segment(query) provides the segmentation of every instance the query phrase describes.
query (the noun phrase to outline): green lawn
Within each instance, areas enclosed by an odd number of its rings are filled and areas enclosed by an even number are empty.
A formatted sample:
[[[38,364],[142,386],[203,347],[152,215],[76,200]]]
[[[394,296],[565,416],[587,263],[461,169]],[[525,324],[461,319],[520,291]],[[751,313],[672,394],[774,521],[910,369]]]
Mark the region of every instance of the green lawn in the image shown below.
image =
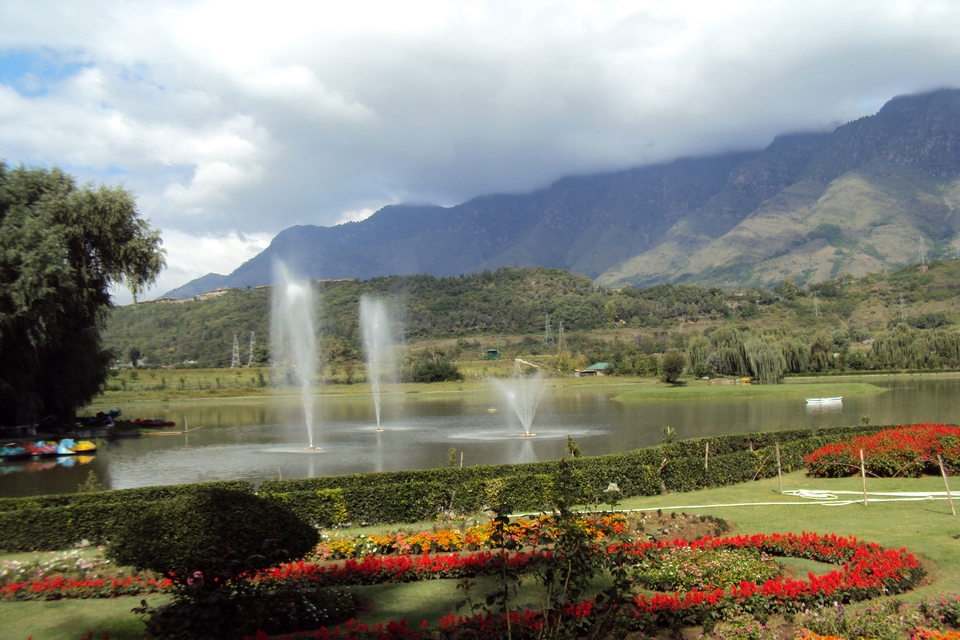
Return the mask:
[[[132,607],[139,606],[142,597],[125,597],[112,599],[68,600],[40,602],[9,602],[0,604],[0,634],[6,640],[25,640],[30,637],[34,640],[78,640],[92,630],[95,640],[100,640],[106,632],[111,640],[141,640],[144,636],[144,628],[139,618],[131,612]],[[155,606],[166,602],[167,596],[148,596],[146,601]]]
[[[628,391],[616,396],[615,400],[626,402],[657,400],[681,400],[743,398],[783,398],[832,397],[864,394],[881,393],[884,389],[868,383],[844,382],[802,382],[774,385],[758,385],[740,384],[714,385],[698,382],[681,386],[651,385]]]
[[[243,369],[178,369],[126,370],[110,381],[108,390],[96,397],[81,413],[85,415],[110,408],[189,402],[260,401],[280,396],[299,397],[299,389],[291,387],[258,387],[256,381],[258,373],[269,374],[267,369]],[[510,376],[513,371],[512,360],[470,362],[464,368],[465,380],[436,383],[403,383],[383,385],[383,394],[437,394],[487,392],[492,387],[488,378]],[[624,376],[581,378],[566,375],[545,377],[544,384],[548,387],[631,388],[656,385],[655,379]],[[371,386],[364,381],[351,384],[332,384],[318,385],[314,393],[318,396],[371,394]]]

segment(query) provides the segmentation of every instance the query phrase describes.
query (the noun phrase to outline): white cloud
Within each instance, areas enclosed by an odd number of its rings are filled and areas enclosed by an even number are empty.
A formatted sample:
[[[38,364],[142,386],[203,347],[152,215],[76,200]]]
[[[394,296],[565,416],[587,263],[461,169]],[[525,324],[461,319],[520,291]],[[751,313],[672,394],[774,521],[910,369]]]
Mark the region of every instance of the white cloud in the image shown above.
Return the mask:
[[[165,250],[168,267],[161,275],[157,283],[142,298],[147,299],[156,297],[189,281],[210,273],[227,274],[244,262],[254,257],[269,245],[272,238],[269,234],[258,233],[252,234],[240,234],[234,231],[219,236],[215,235],[196,236],[175,230],[163,232],[163,246]],[[127,290],[113,290],[114,303],[125,304],[132,302],[132,297]]]
[[[960,83],[960,4],[946,1],[739,1],[525,2],[431,0],[411,3],[184,0],[154,2],[38,0],[0,3],[0,154],[9,161],[61,165],[85,180],[122,181],[140,196],[140,210],[164,231],[168,248],[198,244],[197,238],[249,238],[251,233],[271,235],[292,224],[333,224],[369,216],[372,203],[408,201],[452,204],[483,193],[534,189],[567,174],[618,168],[677,157],[765,145],[776,133],[827,126],[869,114],[895,94]],[[4,55],[13,52],[80,66],[65,77],[30,70],[18,81],[3,79]],[[246,250],[226,253],[217,268],[228,272],[241,263]],[[197,269],[173,265],[165,279],[186,278]]]

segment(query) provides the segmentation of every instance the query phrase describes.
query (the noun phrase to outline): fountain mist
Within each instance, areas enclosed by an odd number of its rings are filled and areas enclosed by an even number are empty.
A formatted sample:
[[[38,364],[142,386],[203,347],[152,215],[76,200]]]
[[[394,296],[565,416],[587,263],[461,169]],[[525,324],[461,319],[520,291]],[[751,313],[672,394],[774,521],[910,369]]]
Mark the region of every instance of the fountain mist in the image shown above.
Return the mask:
[[[300,386],[301,400],[310,449],[314,449],[313,435],[314,405],[313,389],[316,379],[317,356],[316,337],[314,326],[314,308],[311,281],[294,281],[283,263],[277,262],[275,266],[276,285],[272,288],[271,303],[271,340],[273,365],[277,379],[282,380],[291,379]]]
[[[380,385],[382,379],[392,380],[394,372],[394,348],[391,325],[384,302],[376,297],[363,295],[360,302],[360,321],[368,368],[368,375],[371,381],[378,433],[381,430],[381,406]]]
[[[524,436],[529,437],[537,435],[530,431],[533,420],[545,389],[539,371],[532,377],[523,376],[520,363],[515,361],[514,376],[508,380],[494,380],[494,384],[516,413],[524,429]]]

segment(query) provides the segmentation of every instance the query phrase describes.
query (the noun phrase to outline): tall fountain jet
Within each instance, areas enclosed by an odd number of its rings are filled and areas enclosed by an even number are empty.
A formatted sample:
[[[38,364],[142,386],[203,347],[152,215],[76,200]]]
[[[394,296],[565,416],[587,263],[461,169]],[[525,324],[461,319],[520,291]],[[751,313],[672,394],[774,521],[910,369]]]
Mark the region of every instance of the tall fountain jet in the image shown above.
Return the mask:
[[[368,369],[368,376],[371,382],[377,425],[377,433],[381,432],[381,380],[393,378],[394,368],[394,347],[391,324],[383,301],[379,297],[364,295],[360,301],[360,321]]]
[[[520,361],[515,361],[514,376],[508,380],[494,380],[495,385],[516,413],[524,429],[523,437],[530,437],[537,436],[530,430],[535,415],[545,389],[543,382],[538,371],[533,377],[525,377],[522,372]]]
[[[310,281],[296,281],[292,279],[285,265],[278,261],[274,265],[276,283],[271,296],[271,340],[273,365],[276,379],[283,380],[291,378],[299,386],[304,417],[310,449],[315,449],[313,436],[314,418],[314,400],[313,393],[317,372],[317,352],[312,289]]]

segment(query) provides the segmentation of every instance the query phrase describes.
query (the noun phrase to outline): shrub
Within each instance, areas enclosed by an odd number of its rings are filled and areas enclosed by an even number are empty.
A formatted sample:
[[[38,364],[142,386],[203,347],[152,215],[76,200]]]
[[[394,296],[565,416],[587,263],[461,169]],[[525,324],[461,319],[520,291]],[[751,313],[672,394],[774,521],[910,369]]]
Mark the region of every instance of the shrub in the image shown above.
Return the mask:
[[[22,498],[0,498],[0,551],[15,551],[54,550],[68,548],[84,540],[98,545],[108,542],[119,528],[132,519],[137,518],[152,505],[161,500],[188,494],[205,487],[227,489],[253,494],[253,485],[245,481],[224,481],[217,482],[53,495]]]
[[[257,570],[302,557],[318,543],[317,531],[277,503],[247,493],[218,489],[200,489],[190,494],[159,502],[121,528],[108,548],[109,557],[120,564],[156,571],[182,583],[204,566],[211,556],[211,548],[226,544],[241,562],[241,570]],[[276,540],[276,552],[270,557],[264,553],[264,542]]]
[[[686,360],[682,352],[675,350],[665,352],[660,360],[661,380],[667,383],[676,383],[685,368]]]
[[[410,375],[410,381],[420,383],[428,383],[448,381],[462,381],[464,378],[462,373],[456,365],[446,360],[441,360],[436,362],[431,361],[421,362],[415,365],[412,369]]]

